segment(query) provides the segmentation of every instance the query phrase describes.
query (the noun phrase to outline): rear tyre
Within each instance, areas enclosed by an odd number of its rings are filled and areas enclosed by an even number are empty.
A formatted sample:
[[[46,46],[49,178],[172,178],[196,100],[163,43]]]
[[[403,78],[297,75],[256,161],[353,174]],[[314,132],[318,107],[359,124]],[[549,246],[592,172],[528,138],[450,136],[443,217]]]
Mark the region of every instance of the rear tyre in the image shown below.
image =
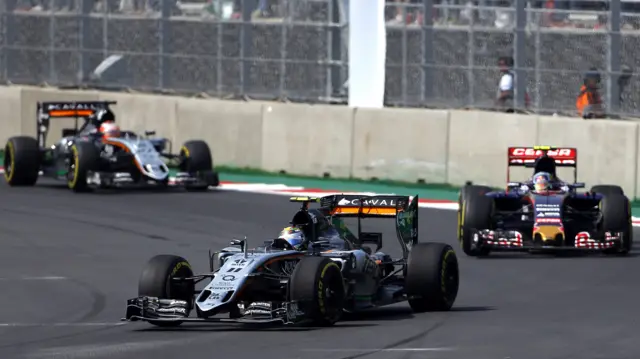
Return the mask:
[[[39,175],[40,163],[40,149],[37,140],[33,138],[25,136],[17,136],[9,138],[4,150],[4,176],[7,183],[11,186],[33,186],[37,181]]]
[[[193,276],[193,272],[191,266],[187,260],[179,256],[171,255],[157,255],[149,260],[142,273],[139,280],[138,295],[143,296],[156,297],[162,299],[166,299],[183,300],[189,302],[189,309],[193,304],[193,299],[195,288],[193,281],[174,281],[170,278],[184,278]],[[166,327],[177,326],[183,323],[179,321],[171,322],[148,321],[153,325]]]
[[[472,229],[482,230],[483,229],[490,229],[493,209],[493,199],[485,195],[492,190],[488,187],[482,186],[465,186],[460,194],[460,203],[458,213],[458,239],[465,254],[469,256],[487,256],[490,252],[488,248],[476,249],[472,249],[473,235]]]
[[[187,191],[204,191],[208,190],[209,186],[219,186],[218,174],[213,171],[213,164],[211,151],[207,143],[201,140],[193,140],[185,142],[180,151],[180,155],[183,159],[180,168],[180,170],[203,179],[205,183],[204,185],[189,185],[185,186]]]
[[[298,302],[298,306],[301,311],[305,313],[306,317],[311,320],[311,324],[317,326],[331,326],[341,319],[343,312],[346,294],[344,280],[340,268],[337,263],[326,257],[304,257],[297,265],[291,277],[289,285],[289,300]]]
[[[590,192],[598,193],[606,196],[607,195],[613,195],[611,194],[620,195],[624,195],[624,191],[623,190],[620,186],[614,185],[596,185],[591,188]]]
[[[75,142],[71,148],[71,156],[67,176],[67,185],[72,191],[77,193],[84,192],[89,192],[91,189],[87,182],[89,172],[97,169],[100,160],[99,151],[93,143],[80,141],[82,142]]]
[[[439,311],[449,311],[456,300],[459,286],[459,271],[456,253],[451,246],[443,243],[420,243],[413,247],[409,255],[405,283],[409,304],[414,312]]]
[[[612,194],[604,196],[600,203],[600,207],[602,215],[602,220],[601,225],[602,233],[607,232],[615,233],[620,231],[623,235],[623,240],[621,248],[616,251],[607,251],[606,254],[613,254],[626,255],[630,252],[633,242],[633,234],[631,210],[629,200],[626,196],[618,194]]]

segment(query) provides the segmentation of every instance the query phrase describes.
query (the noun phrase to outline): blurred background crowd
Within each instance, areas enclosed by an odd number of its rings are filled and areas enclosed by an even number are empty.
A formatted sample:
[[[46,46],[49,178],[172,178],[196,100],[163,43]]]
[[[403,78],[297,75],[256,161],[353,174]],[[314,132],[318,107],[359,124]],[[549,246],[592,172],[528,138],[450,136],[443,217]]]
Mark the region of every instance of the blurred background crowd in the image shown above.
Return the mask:
[[[174,16],[202,16],[228,20],[241,19],[243,0],[94,0],[94,11],[126,14],[139,13],[151,13],[160,11],[162,1],[170,1]],[[435,8],[433,19],[435,24],[464,25],[471,23],[502,28],[513,25],[515,15],[512,10],[514,0],[432,0]],[[535,22],[546,27],[600,27],[606,25],[606,15],[598,15],[593,12],[607,12],[610,1],[578,0],[528,0],[528,7],[533,10],[540,10],[544,15]],[[253,18],[283,18],[296,15],[300,20],[312,19],[312,14],[302,15],[311,2],[324,2],[328,0],[257,0],[251,2],[257,4],[253,10]],[[423,0],[388,0],[387,19],[391,24],[421,25],[424,20],[422,9]],[[16,2],[16,9],[26,11],[76,11],[81,0],[5,0]],[[622,25],[639,29],[640,17],[640,0],[621,0],[622,13],[626,13]],[[349,6],[349,0],[340,0],[346,14]]]
[[[82,73],[95,68],[110,55],[119,56],[123,74],[101,77],[103,83],[131,88],[257,98],[280,98],[321,102],[344,102],[348,91],[348,20],[351,6],[349,0],[2,0],[14,14],[5,16],[5,47],[4,78],[14,83],[75,83]],[[387,21],[386,98],[389,105],[440,108],[492,108],[500,101],[499,107],[549,114],[553,113],[600,117],[606,107],[609,113],[640,115],[640,84],[637,67],[640,48],[640,0],[599,1],[595,0],[386,0],[385,16]],[[90,11],[94,12],[85,22],[96,26],[77,26],[77,19],[69,14]],[[160,11],[170,22],[172,26],[157,26]],[[516,23],[516,9],[525,13],[525,21]],[[243,20],[253,21],[252,26],[236,26]]]

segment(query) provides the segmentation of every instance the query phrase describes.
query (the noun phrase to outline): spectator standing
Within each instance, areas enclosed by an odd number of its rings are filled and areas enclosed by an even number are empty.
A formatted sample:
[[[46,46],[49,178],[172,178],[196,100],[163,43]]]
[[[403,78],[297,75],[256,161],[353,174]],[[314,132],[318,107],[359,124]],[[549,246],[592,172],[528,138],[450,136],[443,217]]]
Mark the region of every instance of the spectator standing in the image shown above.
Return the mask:
[[[398,24],[409,24],[413,23],[418,24],[420,20],[420,13],[419,8],[415,5],[418,5],[423,1],[419,0],[394,0],[393,3],[397,4],[393,12],[393,16],[389,23],[400,25]]]
[[[618,78],[619,93],[620,97],[620,101],[621,105],[624,101],[623,98],[623,94],[631,79],[633,75],[633,71],[629,66],[625,65],[623,65],[621,70],[623,70],[621,74]]]
[[[275,5],[273,0],[259,0],[257,10],[256,8],[252,15],[255,18],[267,18],[272,17],[274,16],[272,8],[274,4]]]
[[[515,91],[515,73],[513,72],[514,60],[512,56],[503,56],[498,59],[498,65],[501,75],[498,86],[498,92],[496,100],[496,106],[508,112],[512,112],[516,109],[514,107]],[[529,95],[525,92],[525,107],[529,107],[530,103]]]
[[[594,118],[605,118],[602,100],[599,90],[601,79],[600,74],[596,68],[592,68],[584,75],[583,83],[576,101],[576,108],[579,116],[585,119]]]

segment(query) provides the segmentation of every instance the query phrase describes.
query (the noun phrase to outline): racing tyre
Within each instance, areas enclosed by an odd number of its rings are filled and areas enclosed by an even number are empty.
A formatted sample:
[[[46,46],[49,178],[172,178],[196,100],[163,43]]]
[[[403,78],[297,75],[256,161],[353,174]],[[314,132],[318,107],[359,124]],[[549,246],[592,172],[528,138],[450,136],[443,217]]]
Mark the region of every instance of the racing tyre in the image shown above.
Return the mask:
[[[600,206],[602,217],[601,228],[603,232],[623,232],[623,240],[621,248],[616,251],[607,251],[606,254],[613,254],[626,255],[630,252],[633,242],[633,234],[631,210],[629,200],[626,196],[618,194],[612,194],[608,195],[605,195],[601,201]]]
[[[312,323],[311,324],[317,326],[331,326],[341,319],[343,311],[346,294],[344,281],[341,270],[338,264],[330,259],[325,257],[304,257],[297,265],[290,279],[289,288],[289,300],[298,302],[298,307]]]
[[[204,185],[188,185],[185,187],[187,191],[204,191],[208,190],[209,186],[219,186],[218,174],[213,171],[213,163],[210,149],[207,143],[201,140],[193,140],[191,141],[185,142],[180,151],[180,155],[183,159],[180,169],[181,171],[197,175],[203,179],[206,184]]]
[[[471,185],[467,185],[462,187],[459,193],[458,208],[457,214],[458,216],[458,240],[461,241],[463,234],[462,220],[463,218],[462,213],[463,203],[467,198],[485,194],[492,191],[491,187],[485,186]]]
[[[443,243],[420,243],[413,247],[409,255],[405,283],[409,304],[414,312],[439,311],[448,311],[453,305],[457,296],[459,285],[459,271],[456,253],[451,246]]]
[[[67,176],[67,184],[70,189],[75,192],[87,192],[91,190],[87,183],[88,173],[96,169],[100,159],[98,150],[93,143],[80,141],[73,144],[71,148],[71,156]]]
[[[490,187],[486,186],[474,185],[467,185],[463,187],[462,187],[459,193],[459,204],[460,204],[467,198],[471,196],[477,196],[475,195],[485,194],[494,190]]]
[[[481,186],[466,186],[461,193],[461,203],[458,211],[458,228],[459,226],[458,238],[465,254],[469,256],[487,256],[490,252],[488,248],[476,249],[472,249],[473,234],[472,229],[490,229],[493,209],[493,199],[484,195],[492,190],[487,187]]]
[[[590,192],[597,193],[604,195],[609,195],[613,194],[620,195],[624,195],[623,189],[619,186],[615,185],[596,185],[591,188]]]
[[[11,186],[33,186],[37,181],[39,175],[40,159],[40,149],[37,140],[33,138],[25,136],[18,136],[9,138],[4,150],[4,176],[7,183]]]
[[[171,278],[182,278],[194,276],[191,266],[187,260],[179,256],[171,255],[157,255],[149,260],[142,273],[139,280],[138,295],[142,296],[157,297],[161,299],[166,299],[183,300],[188,302],[191,309],[195,288],[193,281],[184,281],[180,282],[171,280]],[[167,322],[150,321],[151,324],[165,327],[182,325],[181,321]]]

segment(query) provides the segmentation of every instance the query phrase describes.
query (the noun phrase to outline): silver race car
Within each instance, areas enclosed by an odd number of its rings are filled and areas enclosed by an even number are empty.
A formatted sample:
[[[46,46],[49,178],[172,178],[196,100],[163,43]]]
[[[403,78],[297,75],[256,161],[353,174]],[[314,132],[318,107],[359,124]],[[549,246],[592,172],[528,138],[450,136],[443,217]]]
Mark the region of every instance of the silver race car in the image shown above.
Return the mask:
[[[108,107],[117,103],[110,101],[95,101],[93,102],[46,102],[38,103],[37,134],[36,138],[28,136],[16,136],[9,139],[5,147],[4,156],[5,180],[11,186],[33,186],[41,175],[66,182],[69,188],[75,192],[83,192],[97,188],[153,186],[167,188],[171,184],[182,186],[188,190],[200,191],[219,184],[218,174],[214,171],[211,152],[206,142],[200,140],[188,141],[183,144],[178,154],[171,154],[171,142],[165,138],[152,138],[154,131],[145,132],[144,136],[128,131],[120,131],[115,121],[115,116]],[[62,129],[62,139],[49,147],[45,145],[51,122],[63,118],[75,118],[75,128]],[[175,180],[170,183],[170,168],[176,169]],[[82,126],[78,128],[79,119],[83,121]]]
[[[302,207],[294,216],[289,231],[300,232],[299,242],[292,241],[283,236],[266,242],[260,247],[249,249],[246,239],[232,241],[231,246],[209,255],[210,273],[194,275],[189,262],[182,257],[171,255],[160,255],[152,258],[145,267],[140,278],[137,297],[128,300],[125,321],[145,321],[158,326],[175,326],[185,322],[223,322],[331,325],[340,320],[344,312],[355,312],[406,301],[415,312],[446,311],[452,307],[458,293],[459,277],[457,257],[451,246],[440,243],[418,243],[418,197],[398,196],[379,196],[333,195],[320,198],[295,197],[290,200],[302,203]],[[382,233],[361,232],[361,219],[371,217],[395,219],[397,236],[403,253],[398,259],[382,252]],[[349,230],[343,221],[344,217],[358,217],[358,231],[357,236]],[[204,280],[210,280],[202,290],[196,290],[195,284]],[[320,208],[309,209],[311,202],[320,202]]]

